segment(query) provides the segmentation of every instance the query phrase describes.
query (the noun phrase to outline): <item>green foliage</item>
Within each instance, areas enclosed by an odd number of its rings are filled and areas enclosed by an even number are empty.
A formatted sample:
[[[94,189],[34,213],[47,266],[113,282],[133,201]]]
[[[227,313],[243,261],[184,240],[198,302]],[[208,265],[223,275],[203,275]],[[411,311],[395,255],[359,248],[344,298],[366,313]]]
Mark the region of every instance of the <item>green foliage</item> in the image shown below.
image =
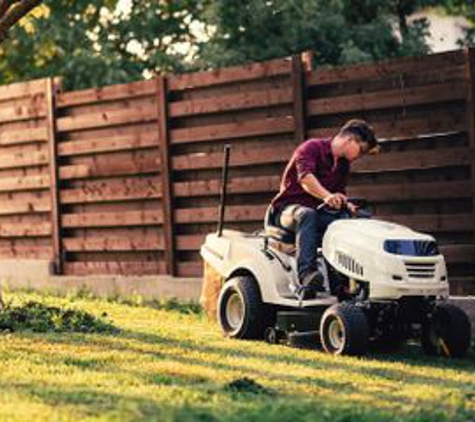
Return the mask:
[[[445,0],[446,10],[450,13],[454,15],[460,15],[465,17],[469,22],[469,26],[464,29],[464,34],[463,38],[459,42],[460,47],[469,47],[467,46],[475,47],[475,0]]]
[[[140,295],[132,296],[125,298],[120,296],[107,298],[108,302],[125,304],[130,306],[149,307],[154,309],[177,312],[183,314],[202,314],[203,310],[199,303],[192,301],[179,300],[175,298],[163,299],[159,299],[147,298]]]
[[[209,25],[215,26],[216,31],[210,41],[201,46],[201,63],[203,67],[227,65],[279,57],[310,49],[315,51],[317,63],[334,65],[377,60],[394,57],[426,54],[429,50],[425,40],[427,33],[427,24],[423,21],[410,25],[406,21],[406,16],[429,2],[421,1],[390,2],[377,0],[364,0],[356,2],[348,0],[274,0],[270,1],[256,0],[245,0],[239,3],[222,0],[210,0],[207,9],[206,19]],[[398,8],[400,3],[404,3],[407,8]],[[401,33],[399,37],[395,28]]]
[[[177,71],[182,69],[184,54],[174,51],[176,44],[193,41],[188,25],[195,19],[193,14],[197,0],[185,0],[170,2],[158,2],[151,0],[135,0],[130,14],[119,14],[116,10],[117,0],[100,0],[93,2],[81,0],[72,2],[68,0],[44,0],[43,12],[30,17],[26,25],[14,27],[9,40],[0,47],[0,83],[10,83],[15,81],[50,76],[59,76],[63,78],[65,88],[71,90],[131,81],[142,79],[144,72]]]
[[[99,48],[94,45],[93,38],[94,34],[101,22],[101,16],[107,15],[115,6],[116,0],[102,0],[92,3],[88,1],[80,0],[72,2],[68,0],[45,0],[40,13],[33,14],[27,18],[27,22],[23,25],[17,25],[11,32],[10,39],[1,46],[0,62],[3,68],[0,74],[0,83],[6,83],[21,80],[51,76],[59,76],[63,77],[68,88],[90,86],[96,83],[103,84],[127,79],[127,74],[114,66],[114,56],[103,56]]]
[[[22,305],[18,306],[8,305],[4,310],[0,311],[0,331],[5,331],[14,332],[27,330],[35,332],[71,332],[94,333],[112,333],[117,331],[115,327],[109,323],[85,311],[73,309],[64,309],[54,306],[48,306],[39,302],[34,301],[30,301]]]
[[[66,89],[71,90],[139,80],[160,72],[181,72],[199,69],[207,69],[281,57],[307,50],[314,50],[316,62],[321,65],[339,65],[380,60],[388,58],[426,54],[430,51],[426,41],[429,29],[425,20],[408,23],[407,16],[427,6],[443,6],[474,18],[473,0],[243,0],[239,1],[219,0],[177,0],[172,1],[132,0],[130,11],[117,10],[118,0],[102,0],[94,1],[44,0],[44,5],[12,30],[11,38],[0,46],[0,84],[49,76],[61,76]]]

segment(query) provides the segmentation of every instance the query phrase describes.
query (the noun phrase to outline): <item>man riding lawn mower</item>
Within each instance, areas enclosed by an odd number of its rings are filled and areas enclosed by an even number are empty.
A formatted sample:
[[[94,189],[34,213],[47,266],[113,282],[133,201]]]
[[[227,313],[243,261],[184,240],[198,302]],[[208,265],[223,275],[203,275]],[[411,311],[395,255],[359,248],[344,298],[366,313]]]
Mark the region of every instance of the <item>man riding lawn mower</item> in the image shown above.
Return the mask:
[[[308,140],[297,148],[285,170],[279,193],[273,200],[266,214],[264,231],[252,234],[222,229],[227,172],[225,164],[219,232],[208,235],[201,249],[207,275],[213,274],[220,290],[217,306],[217,316],[223,332],[229,337],[242,339],[265,338],[268,342],[297,344],[319,339],[325,351],[335,354],[363,355],[370,346],[387,349],[397,348],[411,338],[419,338],[425,353],[456,357],[463,356],[470,345],[471,337],[470,321],[462,310],[445,302],[448,296],[448,282],[445,262],[433,237],[396,224],[371,219],[365,201],[346,198],[345,191],[351,162],[377,149],[377,141],[370,127],[363,121],[351,120],[331,139]]]

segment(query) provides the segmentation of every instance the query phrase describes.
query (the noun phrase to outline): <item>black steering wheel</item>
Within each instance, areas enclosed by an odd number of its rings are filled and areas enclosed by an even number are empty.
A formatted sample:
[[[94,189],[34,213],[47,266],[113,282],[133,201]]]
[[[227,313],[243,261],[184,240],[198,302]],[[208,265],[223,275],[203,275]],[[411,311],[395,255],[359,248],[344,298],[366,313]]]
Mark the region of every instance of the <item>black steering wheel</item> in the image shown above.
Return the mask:
[[[337,215],[343,218],[371,218],[372,213],[367,200],[365,198],[355,197],[350,197],[347,199],[347,203],[351,203],[357,207],[357,210],[355,214],[352,214],[346,204],[340,209],[336,209],[331,207],[324,203],[321,204],[319,208],[328,213],[333,215]]]

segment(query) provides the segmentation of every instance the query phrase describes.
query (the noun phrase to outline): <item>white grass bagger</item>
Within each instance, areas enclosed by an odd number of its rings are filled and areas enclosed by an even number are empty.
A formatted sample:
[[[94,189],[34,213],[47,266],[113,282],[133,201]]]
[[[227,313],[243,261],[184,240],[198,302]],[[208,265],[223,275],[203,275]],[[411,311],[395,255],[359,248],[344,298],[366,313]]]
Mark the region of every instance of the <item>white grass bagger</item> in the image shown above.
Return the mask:
[[[450,357],[463,357],[471,344],[471,328],[469,319],[463,311],[447,302],[449,287],[444,257],[439,253],[435,238],[400,225],[369,218],[355,218],[339,220],[331,224],[324,235],[323,245],[318,254],[318,265],[324,276],[328,297],[303,300],[294,293],[297,282],[296,258],[293,252],[294,233],[274,225],[271,213],[267,214],[264,232],[250,233],[222,229],[230,146],[226,146],[218,232],[209,234],[200,251],[206,265],[218,274],[220,292],[217,304],[217,317],[224,334],[235,339],[264,339],[271,343],[305,344],[318,339],[325,351],[334,354],[363,355],[371,345],[376,349],[394,350],[411,338],[419,340],[425,353]]]

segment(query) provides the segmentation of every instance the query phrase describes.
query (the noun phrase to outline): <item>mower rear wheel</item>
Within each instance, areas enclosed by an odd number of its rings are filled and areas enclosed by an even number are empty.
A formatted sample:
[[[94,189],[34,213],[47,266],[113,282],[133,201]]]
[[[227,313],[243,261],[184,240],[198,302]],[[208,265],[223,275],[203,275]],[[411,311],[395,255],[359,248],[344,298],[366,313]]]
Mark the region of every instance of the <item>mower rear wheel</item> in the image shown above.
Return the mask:
[[[223,285],[218,301],[218,321],[225,335],[232,338],[243,339],[250,339],[263,338],[265,329],[265,306],[262,301],[259,289],[253,277],[247,276],[237,276],[230,279]]]
[[[340,303],[332,306],[325,311],[322,317],[320,325],[320,337],[323,348],[326,352],[337,355],[362,355],[367,351],[368,345],[369,327],[366,315],[361,309],[353,304],[345,303]]]
[[[442,304],[437,307],[431,317],[422,324],[421,345],[425,353],[429,355],[435,356],[439,355],[447,357],[463,357],[470,346],[471,340],[471,327],[470,320],[462,309],[450,304]]]

